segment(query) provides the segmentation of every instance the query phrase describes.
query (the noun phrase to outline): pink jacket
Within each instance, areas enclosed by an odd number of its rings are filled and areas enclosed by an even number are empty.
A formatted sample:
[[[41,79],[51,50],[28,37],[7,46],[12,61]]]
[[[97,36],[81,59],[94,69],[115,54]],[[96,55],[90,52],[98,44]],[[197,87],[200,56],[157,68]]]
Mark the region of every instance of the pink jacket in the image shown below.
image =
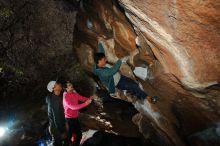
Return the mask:
[[[75,92],[71,93],[64,92],[63,97],[63,104],[64,108],[65,118],[77,118],[79,114],[78,111],[78,110],[83,108],[88,105],[85,102],[90,99],[91,99],[91,97],[89,98],[84,97],[79,95],[79,94]],[[79,101],[84,102],[80,104],[79,105]]]

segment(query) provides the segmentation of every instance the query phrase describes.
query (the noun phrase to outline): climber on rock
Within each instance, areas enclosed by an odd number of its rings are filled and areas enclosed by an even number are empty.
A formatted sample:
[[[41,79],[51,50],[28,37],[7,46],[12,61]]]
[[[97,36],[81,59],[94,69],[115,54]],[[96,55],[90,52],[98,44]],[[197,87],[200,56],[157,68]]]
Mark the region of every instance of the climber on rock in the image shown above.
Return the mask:
[[[138,84],[133,80],[125,76],[119,74],[119,70],[121,65],[124,63],[126,63],[129,58],[130,57],[125,57],[121,59],[120,59],[111,67],[107,67],[106,64],[106,58],[104,53],[102,53],[103,52],[103,48],[100,48],[101,46],[100,44],[99,48],[99,50],[101,50],[101,53],[97,53],[94,56],[94,60],[95,64],[93,66],[93,73],[98,76],[101,81],[103,84],[107,89],[111,96],[114,96],[115,92],[115,88],[116,88],[123,91],[124,90],[140,99],[144,99],[149,98],[147,99],[151,99],[153,98],[149,97],[148,96],[145,92],[141,90]]]

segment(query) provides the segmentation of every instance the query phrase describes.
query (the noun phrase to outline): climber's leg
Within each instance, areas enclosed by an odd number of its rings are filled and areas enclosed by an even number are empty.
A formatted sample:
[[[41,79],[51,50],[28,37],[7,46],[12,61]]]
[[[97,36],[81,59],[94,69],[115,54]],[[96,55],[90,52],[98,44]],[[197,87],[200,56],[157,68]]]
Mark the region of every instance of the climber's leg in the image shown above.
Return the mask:
[[[121,90],[126,90],[133,95],[137,96],[139,98],[144,99],[148,96],[147,95],[144,91],[142,91],[137,83],[131,79],[127,77],[123,76],[121,76],[121,78],[117,86],[115,87]]]

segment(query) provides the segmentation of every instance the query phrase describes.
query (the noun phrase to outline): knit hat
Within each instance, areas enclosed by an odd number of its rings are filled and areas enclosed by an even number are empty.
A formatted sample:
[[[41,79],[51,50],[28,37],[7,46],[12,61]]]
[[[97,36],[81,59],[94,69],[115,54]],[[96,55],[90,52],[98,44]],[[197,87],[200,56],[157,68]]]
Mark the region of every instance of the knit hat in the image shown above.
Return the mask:
[[[56,83],[56,81],[50,81],[47,86],[47,88],[49,92],[53,92],[53,89]]]

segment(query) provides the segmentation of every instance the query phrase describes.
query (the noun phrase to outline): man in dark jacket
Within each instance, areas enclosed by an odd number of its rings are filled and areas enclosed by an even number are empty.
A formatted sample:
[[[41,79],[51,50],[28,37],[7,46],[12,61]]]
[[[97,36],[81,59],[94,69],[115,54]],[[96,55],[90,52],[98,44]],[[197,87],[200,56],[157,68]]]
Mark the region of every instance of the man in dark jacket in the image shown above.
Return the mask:
[[[55,81],[50,81],[47,86],[48,91],[52,93],[46,97],[46,101],[48,105],[48,110],[49,126],[49,130],[52,137],[52,140],[53,146],[62,146],[66,144],[65,142],[66,136],[65,122],[64,111],[62,101],[62,94],[61,96],[62,87],[61,83],[59,83]]]

